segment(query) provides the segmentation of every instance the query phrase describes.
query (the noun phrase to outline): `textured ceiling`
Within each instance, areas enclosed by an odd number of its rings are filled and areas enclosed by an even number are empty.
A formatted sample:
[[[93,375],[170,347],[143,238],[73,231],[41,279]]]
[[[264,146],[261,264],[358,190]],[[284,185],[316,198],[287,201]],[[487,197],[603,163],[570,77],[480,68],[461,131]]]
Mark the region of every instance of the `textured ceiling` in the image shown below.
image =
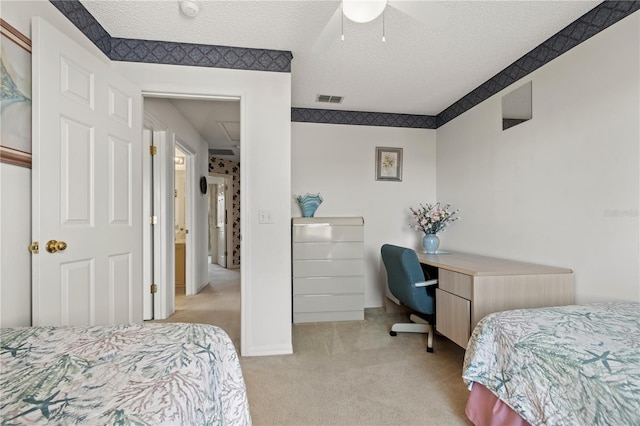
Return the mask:
[[[364,25],[344,19],[345,42],[339,41],[342,23],[339,1],[286,0],[272,1],[200,1],[201,13],[193,19],[180,14],[178,0],[129,1],[125,0],[81,0],[83,4],[112,37],[285,50],[292,51],[292,106],[302,108],[327,108],[344,110],[436,115],[532,49],[597,5],[600,1],[390,1],[384,13],[385,44],[381,42],[383,27],[382,16]],[[318,94],[345,96],[342,104],[320,104],[315,101]],[[412,8],[408,15],[401,11]]]

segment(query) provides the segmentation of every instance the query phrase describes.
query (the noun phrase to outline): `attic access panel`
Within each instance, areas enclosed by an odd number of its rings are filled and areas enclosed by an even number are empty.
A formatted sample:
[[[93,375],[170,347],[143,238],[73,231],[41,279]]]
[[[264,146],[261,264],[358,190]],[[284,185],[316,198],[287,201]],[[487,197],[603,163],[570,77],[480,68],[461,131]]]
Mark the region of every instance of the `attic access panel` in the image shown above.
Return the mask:
[[[532,83],[530,80],[529,82],[502,97],[502,122],[503,130],[505,130],[529,120],[532,118]]]

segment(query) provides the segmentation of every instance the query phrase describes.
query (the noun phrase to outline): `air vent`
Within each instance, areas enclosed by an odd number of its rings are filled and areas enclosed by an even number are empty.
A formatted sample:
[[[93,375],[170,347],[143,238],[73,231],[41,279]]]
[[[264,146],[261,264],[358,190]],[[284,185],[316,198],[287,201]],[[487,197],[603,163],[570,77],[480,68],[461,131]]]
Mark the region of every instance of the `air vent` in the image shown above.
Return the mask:
[[[209,154],[213,156],[234,156],[235,154],[233,150],[231,149],[209,149]]]
[[[342,96],[324,95],[317,95],[316,102],[329,103],[342,103],[343,99],[343,97]]]

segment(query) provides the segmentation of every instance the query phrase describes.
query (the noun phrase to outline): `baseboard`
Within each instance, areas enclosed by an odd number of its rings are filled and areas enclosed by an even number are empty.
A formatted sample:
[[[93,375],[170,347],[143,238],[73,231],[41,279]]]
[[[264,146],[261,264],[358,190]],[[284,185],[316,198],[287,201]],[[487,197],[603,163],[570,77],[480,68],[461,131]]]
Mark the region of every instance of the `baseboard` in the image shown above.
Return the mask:
[[[241,354],[243,357],[260,356],[285,355],[289,355],[293,354],[293,349],[291,344],[285,344],[283,345],[268,345],[259,347],[243,348],[242,347]]]

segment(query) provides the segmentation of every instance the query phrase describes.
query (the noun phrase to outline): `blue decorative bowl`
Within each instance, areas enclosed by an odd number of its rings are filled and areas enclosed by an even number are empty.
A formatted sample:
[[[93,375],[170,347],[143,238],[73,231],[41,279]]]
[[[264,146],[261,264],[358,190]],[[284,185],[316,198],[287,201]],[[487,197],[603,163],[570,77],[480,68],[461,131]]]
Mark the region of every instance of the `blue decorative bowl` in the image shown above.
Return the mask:
[[[313,217],[318,206],[323,202],[323,198],[321,197],[320,193],[316,194],[310,194],[308,193],[303,196],[298,195],[296,198],[302,210],[303,217]]]

